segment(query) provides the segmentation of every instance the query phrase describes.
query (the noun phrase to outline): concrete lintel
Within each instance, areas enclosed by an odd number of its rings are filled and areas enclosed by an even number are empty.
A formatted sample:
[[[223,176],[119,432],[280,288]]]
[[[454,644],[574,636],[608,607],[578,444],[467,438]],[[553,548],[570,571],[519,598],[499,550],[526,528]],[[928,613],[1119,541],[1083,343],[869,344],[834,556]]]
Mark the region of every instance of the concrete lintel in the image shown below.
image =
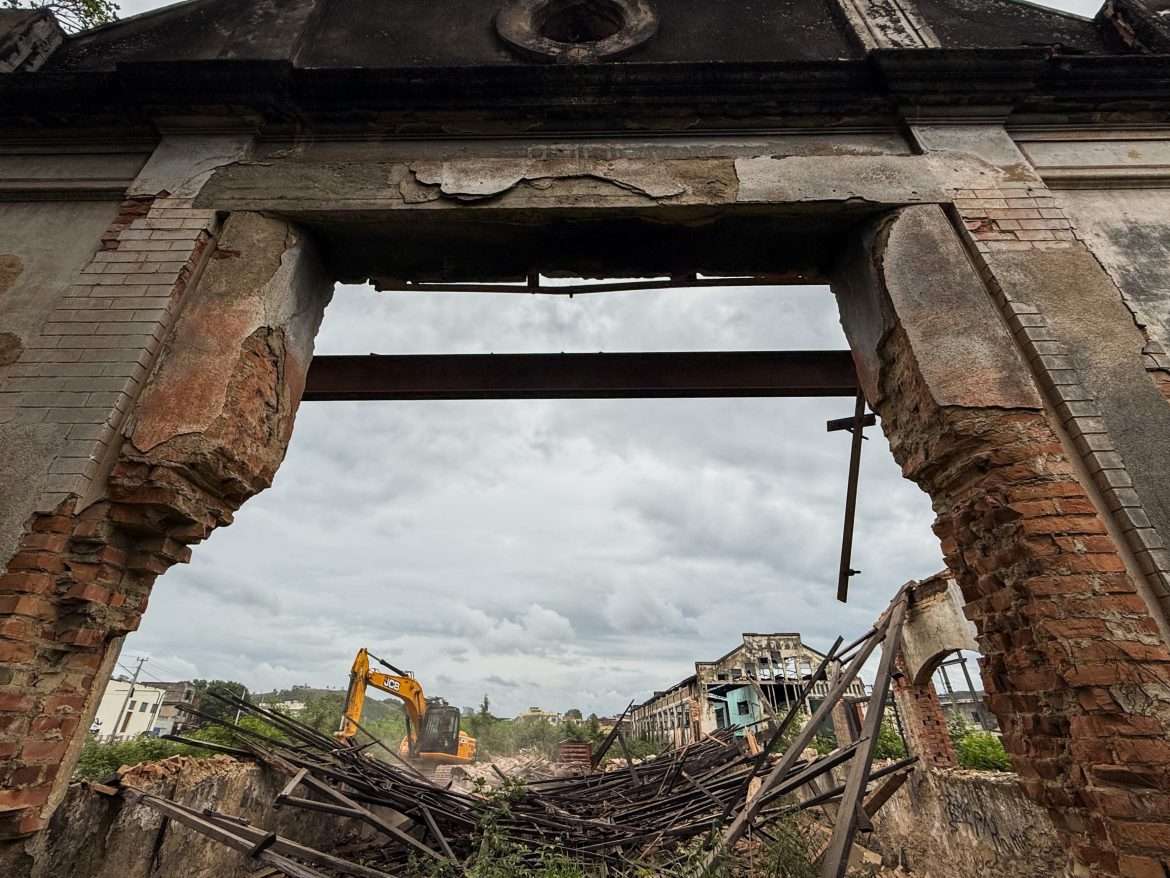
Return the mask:
[[[890,205],[951,202],[956,191],[1040,184],[1017,151],[1019,164],[999,166],[1000,154],[989,159],[956,148],[920,155],[854,155],[720,156],[715,145],[710,156],[654,160],[592,158],[454,158],[442,161],[383,161],[371,158],[325,161],[272,157],[254,161],[234,160],[217,153],[218,162],[196,204],[219,209],[327,213],[454,208],[486,203],[497,209],[624,207],[677,205],[862,203]],[[159,158],[172,154],[174,147],[160,145]]]

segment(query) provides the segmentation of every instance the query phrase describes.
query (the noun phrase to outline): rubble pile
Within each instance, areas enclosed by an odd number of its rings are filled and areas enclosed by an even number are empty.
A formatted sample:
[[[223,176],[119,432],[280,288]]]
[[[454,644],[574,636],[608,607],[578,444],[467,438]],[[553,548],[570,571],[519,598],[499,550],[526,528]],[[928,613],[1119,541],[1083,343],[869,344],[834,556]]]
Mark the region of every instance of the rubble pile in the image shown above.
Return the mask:
[[[507,784],[523,783],[554,778],[579,775],[589,768],[578,763],[565,763],[552,761],[536,749],[526,749],[513,756],[504,756],[466,765],[456,765],[451,768],[451,778],[454,788],[467,792],[472,792],[478,789],[498,789]]]
[[[885,651],[862,737],[821,756],[805,749],[868,656],[889,635],[896,639],[905,605],[896,603],[884,622],[842,651],[840,637],[808,680],[801,698],[784,717],[773,716],[758,745],[755,735],[733,727],[636,765],[632,760],[617,770],[558,775],[548,761],[531,754],[515,758],[507,767],[525,782],[469,792],[425,776],[378,741],[343,744],[295,719],[232,696],[218,695],[240,715],[263,721],[246,725],[219,721],[231,730],[239,746],[212,748],[256,761],[289,778],[274,804],[354,819],[378,830],[383,843],[354,861],[309,847],[212,808],[194,809],[125,784],[115,793],[159,811],[172,821],[215,839],[292,878],[323,878],[338,875],[391,878],[423,862],[458,867],[502,849],[518,868],[540,865],[552,853],[621,877],[641,872],[706,871],[744,838],[771,840],[768,827],[802,810],[828,804],[838,816],[822,856],[825,876],[844,876],[857,825],[864,826],[904,780],[913,758],[878,768],[871,766],[875,733],[883,711],[893,649]],[[796,721],[810,691],[833,668],[831,689],[802,727]],[[502,765],[462,768],[463,779],[492,774],[506,779]],[[837,785],[831,769],[848,764],[847,781]],[[379,746],[398,763],[371,756]]]

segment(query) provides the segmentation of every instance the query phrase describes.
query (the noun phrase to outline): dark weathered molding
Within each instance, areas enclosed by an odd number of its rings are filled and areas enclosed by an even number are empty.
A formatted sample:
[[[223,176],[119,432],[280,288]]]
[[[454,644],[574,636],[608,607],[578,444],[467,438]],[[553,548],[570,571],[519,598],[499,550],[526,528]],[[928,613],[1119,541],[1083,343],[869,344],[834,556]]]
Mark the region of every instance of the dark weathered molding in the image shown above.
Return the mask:
[[[1106,44],[1116,51],[1132,51],[1152,53],[1170,53],[1170,0],[1108,0],[1098,14],[1096,21],[1105,38]]]
[[[851,126],[888,124],[897,118],[992,116],[1017,120],[1055,115],[1080,118],[1124,114],[1161,118],[1170,117],[1170,64],[1165,56],[1065,56],[1043,48],[1001,50],[877,49],[865,60],[760,63],[525,65],[449,68],[295,68],[289,61],[226,61],[126,63],[114,71],[16,73],[0,78],[0,127],[150,125],[159,117],[190,119],[194,126],[248,125],[269,132],[315,129],[319,136],[449,136],[628,131],[632,128],[655,133],[837,127],[847,117]]]
[[[30,10],[3,10],[0,14],[0,75],[18,71],[31,72],[39,69],[65,40],[65,34],[52,13],[45,9]]]

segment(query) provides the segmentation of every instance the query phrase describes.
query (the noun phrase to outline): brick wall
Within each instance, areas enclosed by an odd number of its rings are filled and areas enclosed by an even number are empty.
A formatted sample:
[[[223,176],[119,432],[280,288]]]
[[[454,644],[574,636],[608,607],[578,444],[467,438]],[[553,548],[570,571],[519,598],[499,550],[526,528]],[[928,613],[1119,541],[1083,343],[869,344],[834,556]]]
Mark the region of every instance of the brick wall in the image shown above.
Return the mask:
[[[980,252],[1044,249],[1067,249],[1075,238],[1070,223],[1050,191],[1041,184],[1020,183],[1011,184],[1004,182],[994,189],[960,190],[955,191],[954,205]]]
[[[102,464],[109,461],[116,435],[144,379],[213,231],[214,212],[192,209],[190,199],[142,198],[125,201],[93,258],[62,297],[37,338],[31,339],[0,390],[0,406],[14,409],[13,422],[59,425],[67,441],[51,465],[51,475],[37,508],[50,511],[72,496],[85,497]]]
[[[899,328],[885,337],[881,397],[875,402],[895,456],[907,474],[932,496],[943,553],[967,600],[967,613],[978,625],[985,686],[1022,784],[1032,799],[1047,806],[1066,841],[1078,875],[1160,876],[1161,863],[1170,857],[1170,652],[1054,431],[1043,414],[1021,410],[939,408],[924,385],[905,333]]]
[[[962,220],[976,264],[1055,412],[1121,529],[1156,600],[1170,614],[1170,552],[1149,519],[1124,462],[1108,430],[1096,397],[1085,385],[1065,344],[1053,333],[1041,309],[1021,296],[1021,291],[1004,288],[996,272],[996,257],[1005,251],[1067,249],[1082,247],[1053,194],[1039,182],[994,190],[958,191],[954,204]],[[1147,369],[1165,397],[1170,400],[1170,359],[1156,343],[1147,343],[1142,355]],[[1007,210],[1041,213],[1045,219],[1028,221],[1065,225],[1048,230],[1010,228],[1013,224],[1024,224],[1024,219],[999,219]],[[1028,199],[1035,207],[994,208],[983,206],[993,202],[1022,205]],[[964,194],[989,195],[997,190],[1005,197],[997,199],[963,198]],[[1031,238],[1037,231],[1050,231],[1056,238],[1049,240]],[[1006,222],[1009,229],[997,230]]]
[[[135,531],[152,530],[150,523],[124,506],[115,514],[109,501],[81,508],[81,501],[118,454],[119,432],[211,238],[214,215],[192,209],[189,200],[144,197],[125,201],[93,258],[63,295],[38,336],[30,341],[0,390],[0,400],[19,423],[58,424],[63,438],[35,514],[0,579],[0,767],[0,835],[18,835],[42,828],[50,797],[64,788],[58,772],[71,770],[70,752],[79,749],[81,734],[77,734],[100,683],[110,642],[137,627],[155,574],[190,554],[183,544],[168,539],[138,540]]]
[[[957,767],[957,759],[949,733],[946,716],[933,683],[929,679],[925,685],[915,685],[907,673],[903,659],[900,654],[896,660],[897,673],[894,677],[894,696],[912,754],[918,756],[923,763],[932,768],[946,768]]]
[[[189,558],[189,546],[231,521],[236,508],[270,483],[286,448],[312,351],[312,340],[331,289],[309,242],[289,224],[251,214],[233,214],[219,234],[215,258],[203,259],[211,239],[211,215],[176,199],[160,198],[143,215],[140,203],[128,206],[119,225],[48,321],[28,379],[79,382],[68,386],[13,391],[26,418],[88,429],[88,438],[70,438],[54,466],[59,475],[41,499],[42,511],[31,516],[16,554],[0,578],[0,768],[0,837],[12,838],[39,830],[61,796],[121,636],[137,627],[156,576]],[[0,873],[18,875],[29,857],[21,846],[0,846]],[[271,307],[270,297],[294,303],[290,313]],[[150,442],[138,440],[143,424],[149,424]],[[197,390],[215,401],[200,409]],[[83,364],[86,372],[72,375],[69,368]],[[135,417],[122,423],[132,404]],[[110,380],[110,390],[92,384]]]
[[[1161,344],[1147,340],[1143,353],[1143,360],[1147,370],[1163,397],[1170,403],[1170,355]]]
[[[846,746],[855,739],[851,729],[847,712],[850,708],[842,699],[834,707],[831,712],[831,718],[835,736],[838,746]]]

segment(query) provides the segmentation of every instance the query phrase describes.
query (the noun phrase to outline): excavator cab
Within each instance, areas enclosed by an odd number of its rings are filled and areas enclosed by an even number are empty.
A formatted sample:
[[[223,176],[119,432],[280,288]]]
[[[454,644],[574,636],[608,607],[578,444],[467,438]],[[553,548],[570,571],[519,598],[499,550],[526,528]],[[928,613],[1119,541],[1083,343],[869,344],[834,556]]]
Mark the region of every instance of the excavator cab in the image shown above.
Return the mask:
[[[459,751],[460,715],[459,709],[441,702],[429,701],[427,710],[422,721],[417,744],[417,751],[421,754],[441,753],[456,757]]]

